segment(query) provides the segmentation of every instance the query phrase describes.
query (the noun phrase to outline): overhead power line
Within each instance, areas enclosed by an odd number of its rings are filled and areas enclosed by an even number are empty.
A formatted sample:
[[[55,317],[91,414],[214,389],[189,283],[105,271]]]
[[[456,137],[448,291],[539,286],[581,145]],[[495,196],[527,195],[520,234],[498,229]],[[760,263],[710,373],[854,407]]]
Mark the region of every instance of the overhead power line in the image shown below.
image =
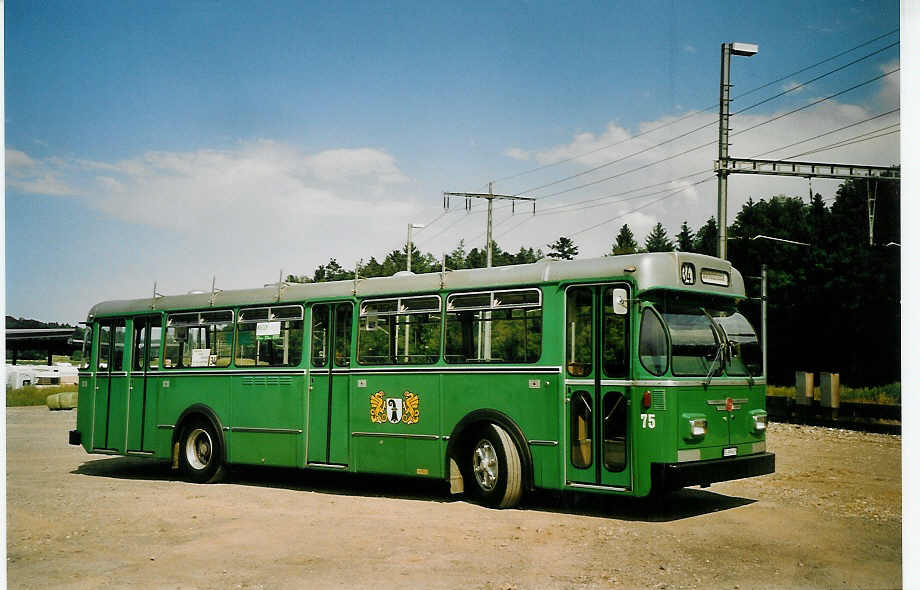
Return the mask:
[[[896,42],[889,45],[827,72],[802,83],[797,84],[781,92],[732,113],[733,116],[747,111],[785,95],[802,89],[807,85],[833,74],[886,50],[900,44]]]
[[[880,131],[885,131],[894,127],[899,127],[900,123],[849,138],[835,143],[783,158],[781,160],[787,160],[826,151],[859,143],[866,141],[875,139],[900,132],[900,129],[896,129],[882,133]]]
[[[536,167],[517,173],[498,178],[493,182],[501,182],[509,180],[572,161],[622,144],[637,138],[674,125],[703,111],[718,108],[718,103],[700,109],[696,109],[674,120],[647,130],[620,141],[605,145],[583,153],[554,162]],[[895,29],[852,47],[844,51],[787,74],[747,91],[737,95],[735,99],[743,97],[829,62],[898,32],[899,28]],[[899,43],[895,43],[857,60],[859,62]],[[825,75],[830,74],[856,62],[850,63]]]
[[[783,146],[769,150],[753,156],[753,158],[760,158],[768,154],[779,151],[826,136],[876,119],[881,118],[900,111],[900,108],[895,108],[884,113],[855,122],[818,135]]]
[[[718,123],[717,119],[691,130],[643,149],[583,171],[534,187],[528,188],[519,194],[531,193],[577,178],[587,175],[601,169],[653,150],[683,138]],[[739,114],[746,111],[787,94],[861,61],[884,50],[897,45],[896,43],[850,62],[833,70],[783,91],[738,111],[733,114]],[[883,77],[900,69],[899,68],[859,85],[847,89],[831,96],[805,106],[800,109],[808,108],[811,104],[817,104]],[[793,110],[783,115],[791,114],[798,111]],[[554,196],[562,193],[553,193]]]
[[[573,238],[578,235],[597,228],[647,207],[675,196],[685,191],[689,188],[713,181],[716,177],[709,177],[686,187],[682,187],[658,199],[656,199],[626,212],[610,218],[577,231],[568,235],[569,238]]]

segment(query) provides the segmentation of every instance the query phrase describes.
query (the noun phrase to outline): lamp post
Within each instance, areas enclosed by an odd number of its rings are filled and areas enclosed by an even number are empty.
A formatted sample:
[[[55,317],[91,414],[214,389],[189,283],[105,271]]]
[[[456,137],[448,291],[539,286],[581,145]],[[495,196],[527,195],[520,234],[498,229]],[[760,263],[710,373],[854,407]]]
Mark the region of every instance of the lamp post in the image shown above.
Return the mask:
[[[719,257],[727,260],[727,189],[730,103],[730,63],[731,55],[750,56],[754,55],[759,51],[756,44],[732,42],[722,44],[721,51],[720,113],[719,120],[719,150],[718,193]]]
[[[410,223],[408,226],[407,249],[407,265],[406,270],[411,272],[412,250],[412,229],[421,229],[426,226],[423,224],[414,224]]]

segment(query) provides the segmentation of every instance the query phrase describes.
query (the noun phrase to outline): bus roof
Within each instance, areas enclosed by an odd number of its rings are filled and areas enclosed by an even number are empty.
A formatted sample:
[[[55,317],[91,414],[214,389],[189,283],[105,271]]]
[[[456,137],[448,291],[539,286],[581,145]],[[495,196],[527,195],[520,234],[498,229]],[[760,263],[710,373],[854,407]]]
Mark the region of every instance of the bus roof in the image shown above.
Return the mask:
[[[262,304],[290,303],[355,295],[359,297],[432,293],[445,289],[456,290],[490,289],[579,280],[604,280],[628,278],[635,282],[639,293],[659,289],[673,289],[741,298],[745,297],[742,276],[725,260],[697,253],[671,252],[635,254],[567,261],[545,259],[529,264],[417,274],[408,274],[362,279],[330,282],[282,285],[280,296],[277,284],[261,288],[219,291],[215,294],[198,292],[189,294],[140,299],[107,301],[96,304],[89,312],[89,317],[138,314],[152,311],[231,307]],[[704,268],[729,277],[728,286],[700,283],[700,273]],[[693,285],[683,284],[680,271],[686,262],[694,266]]]

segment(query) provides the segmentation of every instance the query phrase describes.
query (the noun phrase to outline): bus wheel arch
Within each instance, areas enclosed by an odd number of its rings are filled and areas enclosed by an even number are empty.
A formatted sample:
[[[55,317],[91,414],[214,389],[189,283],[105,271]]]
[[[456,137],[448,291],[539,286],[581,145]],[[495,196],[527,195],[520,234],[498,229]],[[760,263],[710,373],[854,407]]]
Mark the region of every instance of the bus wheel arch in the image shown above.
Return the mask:
[[[472,412],[463,418],[454,428],[449,439],[446,456],[446,473],[450,473],[451,461],[458,465],[464,476],[463,488],[465,492],[475,495],[486,490],[474,488],[479,484],[471,478],[475,477],[470,464],[476,446],[481,444],[480,455],[493,453],[497,456],[502,454],[505,447],[513,447],[517,458],[507,455],[502,459],[502,463],[510,462],[519,472],[518,482],[514,483],[524,491],[533,490],[533,462],[529,447],[521,429],[510,417],[496,410],[483,409]]]
[[[177,421],[172,436],[173,463],[189,480],[198,483],[211,483],[219,481],[225,473],[227,446],[222,425],[216,414],[210,407],[200,404],[196,404],[186,409]]]

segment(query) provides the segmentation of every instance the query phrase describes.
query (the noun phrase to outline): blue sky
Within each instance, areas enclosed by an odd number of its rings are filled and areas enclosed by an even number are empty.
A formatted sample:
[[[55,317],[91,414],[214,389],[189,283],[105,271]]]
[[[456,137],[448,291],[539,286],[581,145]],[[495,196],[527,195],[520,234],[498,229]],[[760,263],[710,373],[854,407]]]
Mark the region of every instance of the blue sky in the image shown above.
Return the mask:
[[[437,255],[464,239],[467,247],[481,245],[485,219],[479,207],[468,217],[459,206],[442,216],[441,191],[481,191],[487,182],[578,156],[534,173],[498,182],[495,191],[518,193],[618,159],[711,121],[718,96],[720,42],[741,41],[760,44],[758,56],[734,59],[731,72],[737,95],[898,28],[898,2],[707,2],[443,3],[167,2],[6,2],[6,313],[74,323],[98,300],[148,296],[155,280],[164,294],[209,288],[212,275],[225,290],[277,281],[278,272],[306,274],[333,256],[350,269],[358,258],[381,257],[404,242],[406,223],[435,222],[417,235],[420,247]],[[642,239],[659,219],[674,234],[685,218],[695,230],[715,211],[715,183],[679,178],[713,165],[715,146],[558,196],[553,193],[653,162],[717,138],[712,127],[591,174],[525,195],[548,198],[537,210],[602,197],[660,182],[678,194],[631,213],[654,198],[605,203],[604,207],[513,219],[506,209],[496,213],[496,239],[503,248],[542,247],[561,235],[574,235],[583,256],[603,255],[624,222]],[[750,156],[899,108],[898,73],[733,139],[732,155]],[[898,32],[737,101],[735,111],[879,49],[879,54],[733,118],[733,129],[740,130],[899,67]],[[896,134],[800,158],[884,165],[900,162]],[[732,176],[729,185],[732,216],[748,196],[808,195],[804,180]],[[769,157],[784,157],[898,123],[897,112]],[[685,120],[632,141],[630,136],[685,116]],[[825,180],[814,188],[830,197],[837,185]]]

